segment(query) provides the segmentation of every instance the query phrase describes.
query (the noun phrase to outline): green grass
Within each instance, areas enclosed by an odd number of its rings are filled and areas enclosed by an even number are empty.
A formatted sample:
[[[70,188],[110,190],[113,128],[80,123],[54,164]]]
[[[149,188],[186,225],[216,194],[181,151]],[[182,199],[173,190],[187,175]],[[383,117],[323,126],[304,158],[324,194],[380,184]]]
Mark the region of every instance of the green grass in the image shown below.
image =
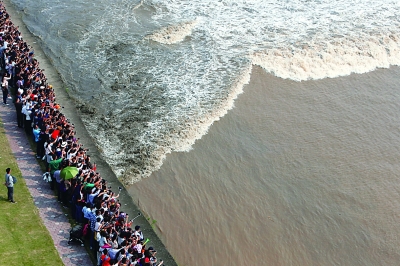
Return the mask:
[[[1,180],[0,199],[0,230],[1,234],[0,241],[0,265],[63,265],[62,261],[46,228],[43,224],[41,220],[37,209],[23,179],[15,158],[12,153],[7,139],[5,135],[3,122],[0,119],[0,176]],[[7,201],[7,188],[3,185],[4,181],[5,169],[9,167],[12,169],[12,175],[16,176],[18,180],[14,187],[14,199],[19,203],[13,204]]]

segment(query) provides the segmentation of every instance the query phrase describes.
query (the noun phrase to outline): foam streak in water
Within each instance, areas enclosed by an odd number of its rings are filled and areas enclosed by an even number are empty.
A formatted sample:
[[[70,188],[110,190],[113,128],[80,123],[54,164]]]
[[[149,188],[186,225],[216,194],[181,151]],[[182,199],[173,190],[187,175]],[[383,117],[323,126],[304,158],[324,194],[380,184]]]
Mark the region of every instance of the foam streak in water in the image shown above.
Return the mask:
[[[134,7],[133,6],[133,10],[137,9],[143,5],[143,0],[141,0],[139,4]]]
[[[188,36],[192,33],[193,28],[196,26],[197,22],[196,20],[188,22],[182,23],[181,23],[177,25],[173,25],[165,27],[159,30],[148,36],[146,37],[154,41],[165,44],[172,44],[177,43],[182,41]]]

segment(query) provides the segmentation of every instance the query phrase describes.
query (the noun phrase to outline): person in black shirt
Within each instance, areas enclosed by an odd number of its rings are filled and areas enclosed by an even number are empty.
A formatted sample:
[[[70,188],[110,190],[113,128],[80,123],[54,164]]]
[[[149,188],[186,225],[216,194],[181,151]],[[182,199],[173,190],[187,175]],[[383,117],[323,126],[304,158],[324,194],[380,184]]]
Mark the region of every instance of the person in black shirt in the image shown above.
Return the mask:
[[[23,103],[22,104],[21,98],[17,97],[16,100],[15,105],[17,117],[17,124],[19,128],[23,128],[24,120],[24,118],[22,113]]]

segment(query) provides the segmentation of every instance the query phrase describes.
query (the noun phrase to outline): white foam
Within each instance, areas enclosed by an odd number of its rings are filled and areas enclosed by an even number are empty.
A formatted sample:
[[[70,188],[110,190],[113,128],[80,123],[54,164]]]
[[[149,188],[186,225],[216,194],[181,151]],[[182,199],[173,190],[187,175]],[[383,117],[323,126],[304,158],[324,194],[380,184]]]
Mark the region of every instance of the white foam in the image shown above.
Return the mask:
[[[249,53],[253,55],[251,60],[268,71],[280,77],[298,80],[317,79],[347,75],[354,73],[363,73],[374,70],[378,67],[388,67],[388,65],[398,65],[398,40],[386,42],[390,35],[396,39],[400,31],[400,23],[396,16],[400,11],[400,2],[391,2],[380,0],[351,1],[345,0],[332,1],[326,0],[308,2],[298,1],[291,1],[283,4],[279,1],[260,1],[256,0],[240,1],[213,1],[209,0],[195,1],[162,1],[154,0],[148,1],[149,5],[157,6],[153,20],[171,20],[177,22],[194,18],[199,18],[198,30],[211,35],[212,40],[204,45],[216,45],[228,56],[234,53],[238,56],[244,56]],[[157,35],[156,41],[169,43],[168,30]]]
[[[334,77],[350,75],[352,73],[366,73],[374,70],[377,68],[387,68],[391,65],[400,65],[400,47],[399,36],[392,34],[380,36],[372,36],[368,39],[350,40],[344,38],[331,41],[323,45],[310,44],[308,47],[287,49],[271,49],[255,52],[252,56],[252,63],[260,66],[270,73],[282,78],[299,81],[313,79],[334,78]]]
[[[166,146],[162,145],[156,147],[152,152],[152,158],[150,166],[139,170],[140,174],[132,174],[132,172],[128,173],[129,178],[125,178],[124,181],[129,184],[133,184],[141,179],[150,176],[152,172],[160,169],[166,156],[173,151],[184,152],[189,152],[196,141],[206,134],[211,125],[228,113],[228,111],[234,107],[234,103],[239,94],[243,93],[243,88],[250,81],[250,77],[252,66],[250,65],[242,71],[242,72],[234,82],[226,99],[222,100],[217,108],[212,109],[208,114],[193,120],[187,119],[187,123],[179,133],[180,134],[172,134],[169,136],[164,136],[164,140],[170,143]],[[149,135],[153,133],[156,135],[160,130],[160,125],[156,123],[149,123],[147,131]],[[147,141],[143,134],[140,138],[140,142],[146,143],[146,146],[151,146],[155,145]],[[126,175],[126,169],[114,169],[117,173]]]
[[[193,0],[189,1],[143,0],[139,4],[126,1],[118,2],[111,8],[105,10],[83,37],[75,52],[80,63],[76,72],[81,73],[83,79],[98,73],[96,77],[101,81],[101,95],[96,101],[101,111],[111,113],[104,116],[86,118],[85,122],[102,150],[107,161],[118,175],[126,177],[129,183],[150,175],[152,171],[159,168],[166,155],[173,151],[189,151],[196,140],[203,136],[214,122],[224,115],[233,107],[235,99],[249,79],[252,64],[258,65],[277,76],[298,81],[312,79],[330,78],[357,73],[363,73],[392,65],[400,65],[399,39],[400,23],[397,15],[400,11],[400,3],[388,3],[384,0],[352,0],[287,1],[283,4],[279,1],[240,0],[234,1]],[[116,92],[109,89],[117,77],[121,84],[128,84],[127,89]],[[133,135],[131,139],[121,139],[117,132],[121,130]],[[132,133],[122,126],[133,122],[138,129]],[[126,118],[127,114],[138,116],[139,122]],[[118,109],[106,110],[116,102],[120,103]],[[135,145],[136,153],[126,152],[132,149],[131,145]],[[175,45],[159,45],[150,41]],[[108,121],[103,117],[111,117]]]
[[[228,111],[234,107],[234,102],[237,98],[243,91],[244,86],[249,83],[250,80],[251,68],[250,64],[249,66],[242,71],[242,72],[234,82],[226,99],[221,102],[219,106],[203,117],[192,122],[189,128],[184,133],[184,141],[177,141],[174,146],[172,150],[179,151],[190,151],[192,147],[196,140],[200,139],[204,135],[205,135],[212,124],[217,121],[225,115],[226,115]]]
[[[182,23],[175,25],[171,25],[160,29],[148,36],[147,37],[147,38],[160,43],[167,44],[173,44],[181,42],[188,36],[191,35],[193,29],[196,25],[197,24],[197,20],[193,20],[195,21],[191,21]]]

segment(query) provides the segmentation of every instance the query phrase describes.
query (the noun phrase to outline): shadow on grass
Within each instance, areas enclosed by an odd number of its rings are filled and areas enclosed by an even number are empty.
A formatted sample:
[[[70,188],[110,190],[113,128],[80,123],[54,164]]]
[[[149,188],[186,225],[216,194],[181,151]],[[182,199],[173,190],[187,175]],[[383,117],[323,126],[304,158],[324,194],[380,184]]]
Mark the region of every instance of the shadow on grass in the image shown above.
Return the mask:
[[[8,203],[8,198],[5,197],[0,195],[0,202],[3,201],[7,201]]]

